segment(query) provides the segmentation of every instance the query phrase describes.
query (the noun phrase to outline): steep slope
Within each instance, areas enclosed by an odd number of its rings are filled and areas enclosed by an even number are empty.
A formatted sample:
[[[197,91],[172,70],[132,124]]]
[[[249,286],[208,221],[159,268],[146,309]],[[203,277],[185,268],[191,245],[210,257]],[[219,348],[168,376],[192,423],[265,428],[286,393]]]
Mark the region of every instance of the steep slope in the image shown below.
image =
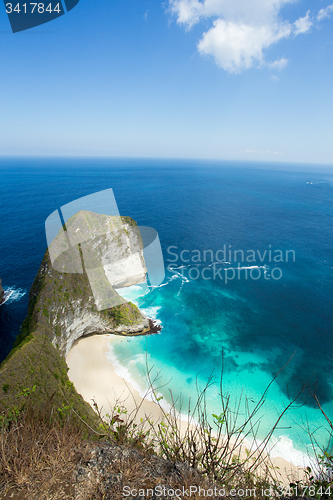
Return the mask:
[[[70,219],[66,224],[66,233],[62,232],[58,234],[44,258],[40,269],[31,290],[31,300],[37,299],[31,319],[33,323],[42,327],[54,346],[58,347],[62,354],[67,355],[74,341],[85,335],[101,333],[130,334],[146,334],[150,329],[149,321],[134,304],[125,302],[118,294],[115,288],[139,283],[145,281],[146,273],[141,236],[136,224],[132,219],[99,215],[91,212],[81,211]],[[51,265],[50,256],[56,257]]]
[[[76,392],[68,378],[65,357],[76,340],[85,335],[111,333],[119,335],[139,335],[153,333],[159,330],[134,304],[125,302],[118,294],[112,285],[129,284],[136,283],[145,278],[146,269],[144,264],[142,243],[136,223],[131,218],[115,218],[84,212],[80,212],[68,221],[66,228],[69,236],[79,233],[78,228],[85,234],[81,241],[71,242],[72,247],[62,252],[58,252],[58,258],[52,266],[49,249],[46,253],[30,291],[28,313],[12,351],[0,367],[0,410],[14,412],[19,411],[24,407],[27,394],[37,407],[45,407],[51,402],[61,409],[73,406],[81,409],[82,415],[90,420],[94,418],[91,409]],[[73,250],[77,249],[82,260],[77,263],[83,267],[75,273],[68,273],[73,262]],[[100,310],[101,300],[111,300],[116,306]],[[59,247],[59,239],[64,236],[59,232],[55,242]],[[94,256],[91,249],[97,249]],[[111,281],[116,275],[116,282]],[[92,275],[95,280],[92,285]],[[130,262],[135,263],[131,268]]]

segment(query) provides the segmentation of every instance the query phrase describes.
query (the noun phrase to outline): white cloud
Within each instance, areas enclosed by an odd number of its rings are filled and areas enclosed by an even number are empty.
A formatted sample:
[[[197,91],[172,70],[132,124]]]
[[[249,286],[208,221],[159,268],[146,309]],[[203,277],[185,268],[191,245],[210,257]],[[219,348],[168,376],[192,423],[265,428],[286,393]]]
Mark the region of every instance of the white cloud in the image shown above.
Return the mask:
[[[202,37],[198,44],[199,53],[213,56],[218,66],[230,72],[236,73],[249,68],[256,64],[264,64],[263,50],[280,39],[290,34],[290,28],[285,25],[271,27],[263,26],[257,27],[241,23],[228,22],[220,18],[213,22],[213,28],[209,29]]]
[[[268,150],[266,151],[262,150],[258,151],[254,150],[245,150],[245,153],[256,154],[268,154],[281,155],[285,154],[282,152]]]
[[[293,0],[169,0],[171,12],[177,17],[177,22],[181,24],[186,24],[192,26],[204,18],[217,17],[221,17],[228,21],[236,22],[241,21],[244,23],[255,24],[265,22],[269,20],[275,19],[280,10],[283,5],[295,1]]]
[[[200,21],[202,14],[204,5],[197,0],[170,0],[170,9],[173,14],[177,17],[177,22],[180,24],[186,24],[189,28]]]
[[[302,34],[308,32],[311,27],[313,23],[310,19],[310,11],[308,11],[305,17],[299,18],[294,24],[295,28],[294,31],[294,35],[297,36],[298,34]]]
[[[278,59],[272,63],[268,63],[268,66],[273,69],[280,70],[284,69],[288,64],[288,59],[282,57]]]
[[[264,53],[267,48],[284,38],[305,33],[310,29],[313,23],[310,17],[310,11],[293,23],[281,19],[280,12],[284,4],[290,3],[295,0],[169,0],[170,11],[176,18],[178,23],[189,29],[202,20],[212,19],[212,25],[207,31],[203,33],[197,45],[198,50],[200,54],[213,57],[218,66],[231,73],[238,73],[251,67],[266,65],[272,68],[281,70],[286,67],[288,60],[282,57],[271,63],[266,63]]]
[[[333,4],[332,4],[327,7],[320,10],[317,16],[317,20],[320,21],[326,18],[329,18],[333,9]]]

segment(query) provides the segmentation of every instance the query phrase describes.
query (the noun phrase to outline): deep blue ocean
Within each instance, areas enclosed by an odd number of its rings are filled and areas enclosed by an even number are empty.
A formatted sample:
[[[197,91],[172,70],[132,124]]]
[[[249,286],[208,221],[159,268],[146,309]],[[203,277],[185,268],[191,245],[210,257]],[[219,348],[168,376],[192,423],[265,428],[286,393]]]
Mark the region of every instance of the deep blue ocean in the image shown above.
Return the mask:
[[[217,383],[207,395],[208,413],[219,413],[218,383],[223,352],[225,390],[237,398],[242,392],[255,402],[277,372],[294,356],[270,388],[259,434],[261,438],[282,409],[306,381],[317,394],[328,415],[333,416],[333,168],[307,165],[140,159],[16,159],[0,159],[0,190],[1,236],[0,275],[4,288],[14,290],[11,298],[0,309],[0,359],[4,359],[10,350],[27,311],[28,293],[46,249],[45,220],[56,209],[78,198],[109,188],[113,189],[121,215],[130,216],[142,226],[150,226],[158,231],[166,266],[172,263],[163,283],[147,295],[137,299],[136,303],[159,321],[163,328],[160,334],[117,344],[112,353],[126,372],[144,391],[146,358],[151,366],[161,370],[160,383],[168,383],[167,387],[160,389],[166,401],[170,401],[170,387],[175,397],[196,398],[196,380],[203,385],[211,373],[215,374]],[[276,453],[297,462],[308,447],[308,439],[300,424],[307,421],[312,429],[323,421],[308,389],[301,396],[298,407],[291,410],[283,417],[276,432]],[[230,252],[224,262],[215,263],[225,249]],[[324,431],[319,431],[318,438],[324,445],[328,438]],[[240,250],[234,260],[234,250]]]

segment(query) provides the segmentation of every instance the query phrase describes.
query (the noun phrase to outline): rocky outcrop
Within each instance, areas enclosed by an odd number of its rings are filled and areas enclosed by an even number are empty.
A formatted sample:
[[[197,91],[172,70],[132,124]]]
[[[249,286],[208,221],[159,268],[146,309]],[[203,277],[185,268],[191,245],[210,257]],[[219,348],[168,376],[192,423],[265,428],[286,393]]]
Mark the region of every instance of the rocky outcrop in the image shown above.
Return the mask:
[[[127,217],[112,217],[81,211],[66,223],[66,232],[60,231],[54,241],[52,247],[45,255],[43,261],[30,292],[29,315],[25,325],[27,335],[37,330],[43,332],[65,357],[75,341],[84,336],[95,334],[139,335],[157,331],[157,327],[133,304],[124,300],[116,291],[115,286],[134,284],[145,280],[146,270],[143,255],[143,247],[140,233],[135,222]]]
[[[152,454],[147,455],[135,449],[115,444],[111,442],[95,444],[88,444],[84,450],[75,452],[79,460],[74,473],[74,500],[88,500],[92,498],[110,500],[126,497],[132,500],[144,499],[139,494],[138,490],[144,491],[150,489],[149,498],[156,500],[160,498],[167,500],[179,500],[176,490],[187,490],[186,484],[197,485],[207,488],[216,486],[211,484],[196,470],[185,463],[169,461]]]
[[[4,299],[4,292],[1,282],[1,278],[0,281],[0,305]]]
[[[102,215],[87,211],[80,211],[66,222],[66,227],[61,229],[49,246],[49,253],[53,269],[63,274],[86,273],[95,301],[98,310],[103,310],[121,303],[115,289],[132,285],[146,281],[147,272],[143,255],[143,244],[140,232],[135,222],[129,217],[110,216]]]

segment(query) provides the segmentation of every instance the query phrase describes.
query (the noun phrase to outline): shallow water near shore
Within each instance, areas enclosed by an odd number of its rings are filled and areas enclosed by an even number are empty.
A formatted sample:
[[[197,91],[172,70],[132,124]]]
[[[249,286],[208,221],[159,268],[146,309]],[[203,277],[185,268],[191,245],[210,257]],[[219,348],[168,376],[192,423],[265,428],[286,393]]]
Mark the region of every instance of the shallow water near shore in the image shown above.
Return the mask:
[[[299,346],[289,344],[287,348],[272,342],[270,347],[266,337],[257,334],[249,350],[236,340],[243,328],[250,336],[258,323],[258,314],[249,298],[246,303],[236,296],[214,293],[212,285],[203,284],[200,291],[192,289],[194,282],[188,282],[186,291],[181,279],[170,277],[167,287],[162,287],[139,299],[134,300],[147,315],[154,316],[163,326],[162,332],[155,336],[131,338],[128,342],[112,344],[110,348],[111,359],[117,359],[117,373],[138,389],[143,397],[149,385],[147,373],[150,369],[150,378],[166,404],[171,405],[176,401],[176,407],[186,414],[190,399],[193,407],[199,394],[211,377],[212,383],[206,394],[206,408],[208,420],[213,425],[213,415],[222,413],[220,394],[221,371],[223,365],[223,394],[231,396],[231,410],[236,412],[238,401],[242,399],[237,422],[241,425],[247,415],[246,405],[253,409],[281,367],[284,357],[295,355],[272,384],[266,396],[266,402],[252,420],[253,424],[260,417],[257,439],[262,441],[274,426],[293,395],[289,393],[288,381],[294,376],[295,367],[300,363]],[[312,430],[317,427],[321,418],[307,390],[279,422],[272,441],[271,455],[281,457],[296,465],[305,466],[310,465],[311,449],[307,432],[303,428],[308,421]],[[327,436],[325,431],[316,435],[320,444],[325,445]],[[324,409],[331,415],[333,410],[332,402],[328,400]],[[249,324],[244,322],[245,308],[250,308]],[[211,314],[202,310],[210,300]],[[207,300],[200,300],[197,293],[202,293]],[[300,389],[303,381],[301,373],[298,380]],[[130,291],[123,295],[130,299]]]
[[[141,297],[138,288],[125,291],[150,317],[155,317],[163,326],[162,332],[154,336],[132,338],[113,347],[112,355],[118,359],[118,368],[144,390],[146,382],[146,364],[160,371],[159,392],[170,403],[170,388],[174,397],[182,396],[186,410],[186,398],[196,399],[196,379],[202,388],[213,371],[216,381],[207,394],[207,414],[219,413],[219,380],[223,355],[223,387],[236,400],[243,392],[255,404],[276,373],[291,359],[269,390],[258,435],[261,439],[275,422],[279,414],[306,381],[316,389],[326,413],[333,416],[333,341],[332,337],[333,257],[332,245],[333,227],[333,170],[308,166],[289,166],[289,172],[282,166],[264,165],[187,161],[72,159],[2,159],[0,165],[2,184],[0,201],[2,214],[1,233],[5,235],[1,249],[0,274],[4,287],[18,292],[0,309],[1,353],[2,360],[9,351],[26,313],[28,292],[46,249],[44,221],[55,209],[77,198],[109,187],[113,188],[121,215],[131,216],[139,225],[154,227],[159,233],[166,266],[172,264],[163,283]],[[290,410],[279,423],[275,435],[279,441],[275,451],[288,460],[300,463],[308,449],[309,438],[299,425],[308,420],[311,429],[325,423],[307,390],[299,400],[300,406]],[[186,262],[194,255],[203,259],[204,251],[211,250],[215,262],[225,247],[229,250],[255,251],[256,261],[228,261],[214,264],[208,252],[206,262]],[[283,261],[269,261],[269,251],[282,251]],[[236,278],[225,281],[225,269],[234,269]],[[273,279],[271,273],[278,267],[282,272],[280,279]],[[318,438],[324,445],[328,437],[322,430]],[[291,251],[289,259],[286,263],[286,251]],[[264,262],[260,259],[266,251]]]

